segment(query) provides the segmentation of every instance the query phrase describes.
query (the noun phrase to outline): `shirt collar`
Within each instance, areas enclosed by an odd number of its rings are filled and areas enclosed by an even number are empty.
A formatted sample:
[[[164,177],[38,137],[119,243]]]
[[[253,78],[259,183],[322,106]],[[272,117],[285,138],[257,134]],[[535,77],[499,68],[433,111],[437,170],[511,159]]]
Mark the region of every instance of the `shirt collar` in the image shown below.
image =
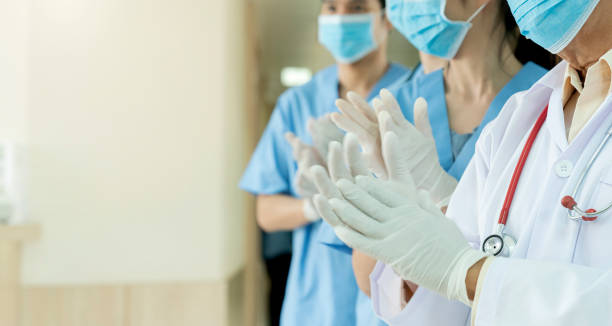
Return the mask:
[[[568,64],[565,60],[560,63],[552,69],[544,76],[537,82],[533,86],[542,86],[553,90],[560,87],[562,85],[564,78],[564,74],[567,68]]]
[[[565,73],[563,80],[563,86],[562,101],[565,105],[569,99],[574,92],[582,93],[584,89],[584,83],[580,77],[577,71],[568,64],[566,64]],[[591,73],[603,73],[602,69],[612,70],[612,49],[611,49],[599,59],[599,61],[587,70],[587,75]],[[612,90],[612,81],[610,84],[609,94]],[[607,75],[610,76],[609,72]]]

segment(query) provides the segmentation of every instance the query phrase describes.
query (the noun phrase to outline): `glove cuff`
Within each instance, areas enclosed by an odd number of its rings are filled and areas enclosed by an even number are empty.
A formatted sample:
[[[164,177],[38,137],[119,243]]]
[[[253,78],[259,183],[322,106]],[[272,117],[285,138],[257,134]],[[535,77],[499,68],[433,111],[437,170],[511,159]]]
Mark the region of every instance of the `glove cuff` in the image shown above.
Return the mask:
[[[458,300],[471,307],[472,301],[468,299],[466,284],[466,277],[470,268],[479,261],[486,256],[482,251],[469,248],[464,251],[459,257],[449,276],[448,286],[446,295],[451,299]]]

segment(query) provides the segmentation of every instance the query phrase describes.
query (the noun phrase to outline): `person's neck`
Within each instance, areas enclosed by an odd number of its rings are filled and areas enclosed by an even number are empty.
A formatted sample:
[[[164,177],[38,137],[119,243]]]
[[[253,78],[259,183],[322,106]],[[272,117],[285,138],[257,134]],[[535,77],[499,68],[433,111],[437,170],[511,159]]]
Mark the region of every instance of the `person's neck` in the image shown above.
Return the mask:
[[[600,1],[585,24],[577,35],[559,55],[565,60],[584,77],[588,68],[595,63],[612,48],[612,19],[609,18],[612,16],[612,1]]]
[[[456,57],[450,60],[445,72],[445,82],[448,93],[460,94],[468,101],[490,100],[490,97],[494,97],[521,69],[522,65],[515,56],[509,43],[505,39],[503,26],[499,26],[491,33],[491,29],[483,28],[473,28],[464,41]],[[501,49],[499,55],[497,49]]]
[[[349,91],[353,91],[359,94],[365,98],[368,96],[372,89],[387,71],[390,65],[387,59],[386,52],[382,46],[381,49],[376,50],[357,62],[350,64],[338,64],[339,87],[340,97],[346,97],[346,93]]]

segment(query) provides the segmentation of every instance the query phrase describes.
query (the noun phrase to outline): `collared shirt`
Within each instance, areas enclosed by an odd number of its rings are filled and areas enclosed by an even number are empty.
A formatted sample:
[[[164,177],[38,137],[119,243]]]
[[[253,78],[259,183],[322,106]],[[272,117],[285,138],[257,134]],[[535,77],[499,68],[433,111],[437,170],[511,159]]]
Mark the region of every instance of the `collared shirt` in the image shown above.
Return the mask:
[[[584,84],[577,71],[568,64],[565,72],[562,96],[562,102],[564,107],[568,104],[574,92],[578,92],[579,96],[576,105],[574,114],[568,135],[568,143],[572,142],[612,91],[612,48],[598,60],[600,61],[588,68]],[[476,310],[478,306],[478,302],[482,288],[482,282],[479,281],[484,278],[493,260],[488,258],[481,270],[475,295],[473,316],[477,314]]]
[[[542,110],[549,105],[548,116],[534,144],[520,181],[505,231],[518,241],[511,258],[496,258],[488,261],[488,270],[480,278],[473,317],[475,325],[609,325],[612,321],[612,314],[606,306],[612,299],[612,252],[600,248],[609,248],[612,244],[609,235],[612,230],[612,211],[601,215],[596,223],[582,223],[568,220],[566,209],[559,203],[564,196],[571,193],[587,164],[612,125],[612,95],[607,96],[572,143],[568,143],[564,121],[563,90],[567,63],[563,62],[528,90],[510,98],[496,120],[487,126],[478,141],[475,155],[460,182],[449,205],[447,216],[455,221],[466,238],[475,248],[479,248],[483,240],[493,232],[514,170],[530,131]],[[460,302],[450,301],[427,289],[419,288],[405,308],[393,320],[392,325],[469,325],[470,309]],[[598,209],[608,206],[612,197],[612,147],[609,143],[593,163],[576,200],[584,206]],[[381,293],[376,288],[379,277],[374,271],[372,286],[372,294]]]
[[[612,49],[603,55],[597,63],[588,68],[584,84],[577,71],[568,65],[565,73],[562,100],[565,106],[575,92],[579,93],[574,114],[568,136],[568,141],[572,142],[603,102],[607,96],[612,92],[612,87],[611,83],[612,79]]]
[[[496,118],[508,100],[513,94],[528,89],[545,74],[546,70],[532,63],[528,63],[507,84],[498,94],[490,106],[481,124],[474,132],[458,154],[453,153],[454,148],[452,131],[449,126],[446,103],[444,96],[444,81],[442,71],[433,72],[414,79],[412,84],[407,84],[395,91],[397,99],[404,114],[409,121],[413,121],[413,114],[412,109],[414,101],[419,97],[424,97],[429,104],[428,111],[441,166],[452,176],[458,179],[462,177],[464,170],[475,153],[477,139],[486,128],[487,124]],[[466,325],[469,318],[467,307],[461,303],[453,304],[450,300],[443,299],[438,303],[436,295],[420,286],[407,305],[402,301],[404,296],[402,279],[388,266],[379,262],[370,275],[372,299],[376,313],[391,325],[461,325]],[[453,324],[447,322],[453,319]]]

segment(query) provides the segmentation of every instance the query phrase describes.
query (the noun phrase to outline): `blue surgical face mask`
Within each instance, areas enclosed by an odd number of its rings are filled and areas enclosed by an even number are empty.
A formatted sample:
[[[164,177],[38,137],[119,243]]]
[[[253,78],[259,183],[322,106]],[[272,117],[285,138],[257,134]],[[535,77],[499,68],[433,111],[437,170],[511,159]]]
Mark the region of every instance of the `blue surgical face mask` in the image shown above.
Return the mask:
[[[319,30],[318,34],[319,42],[327,48],[339,63],[353,63],[358,61],[378,48],[374,33],[374,22],[377,14],[355,14],[351,15],[323,15],[319,16]]]
[[[400,31],[418,50],[441,58],[452,59],[458,51],[467,33],[472,26],[471,22],[482,10],[488,2],[484,4],[466,21],[451,21],[444,15],[446,0],[387,0],[387,16],[396,29]]]
[[[574,38],[583,26],[599,2],[599,0],[508,0],[509,5],[522,34],[529,39],[546,49],[552,53],[557,53],[564,49]]]

